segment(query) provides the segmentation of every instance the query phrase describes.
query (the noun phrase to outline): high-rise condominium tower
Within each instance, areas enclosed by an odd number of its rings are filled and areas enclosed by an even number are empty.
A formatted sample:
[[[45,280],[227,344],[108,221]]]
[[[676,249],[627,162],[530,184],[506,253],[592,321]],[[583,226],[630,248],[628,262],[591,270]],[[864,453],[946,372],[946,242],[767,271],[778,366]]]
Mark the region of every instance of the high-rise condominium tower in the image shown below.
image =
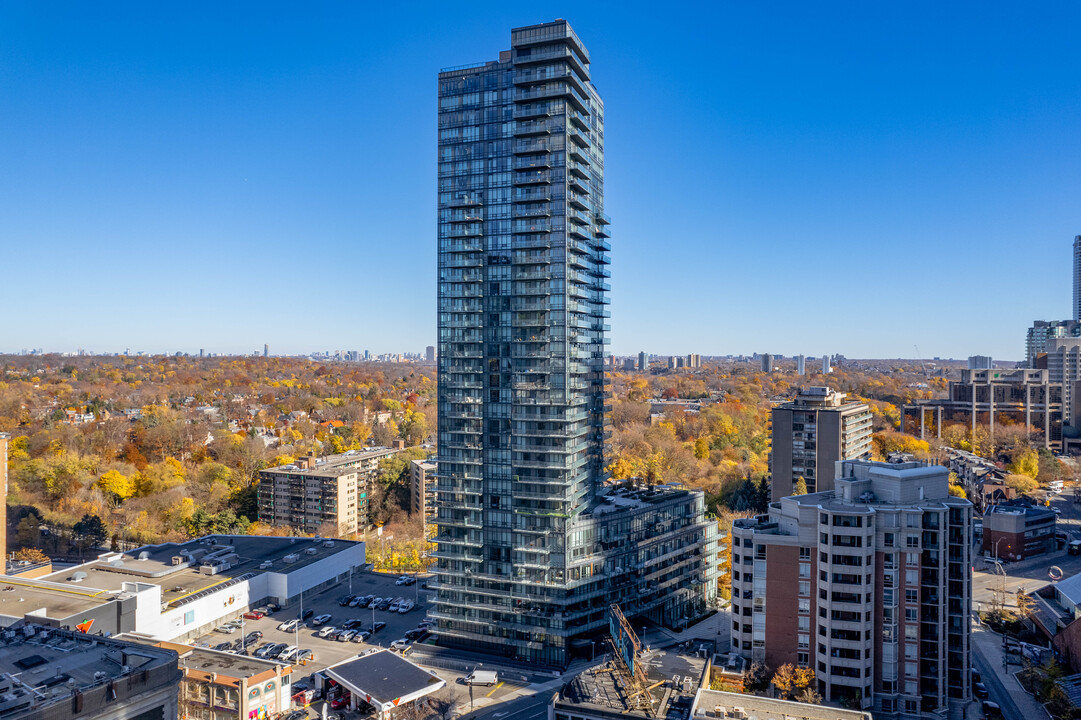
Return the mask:
[[[1077,321],[1081,321],[1081,234],[1075,237],[1073,248],[1073,320]]]
[[[604,213],[604,105],[590,81],[590,55],[567,22],[560,20],[512,30],[511,50],[500,53],[499,60],[446,70],[439,74],[438,348],[437,617],[441,642],[557,666],[568,662],[573,638],[604,626],[608,602],[624,602],[624,612],[665,622],[695,611],[715,592],[716,575],[702,547],[714,537],[704,519],[702,494],[676,490],[618,491],[604,484],[605,411],[609,406],[604,370],[608,309],[609,220]]]

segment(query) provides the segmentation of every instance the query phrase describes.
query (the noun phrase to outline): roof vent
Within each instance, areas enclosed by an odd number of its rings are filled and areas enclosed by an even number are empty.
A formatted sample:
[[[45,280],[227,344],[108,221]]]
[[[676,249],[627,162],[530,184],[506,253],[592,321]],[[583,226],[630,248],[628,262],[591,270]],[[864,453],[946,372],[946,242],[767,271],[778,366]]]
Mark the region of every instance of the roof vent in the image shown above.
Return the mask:
[[[149,559],[150,555],[151,554],[147,551],[143,551],[139,553],[138,558],[140,560],[145,560]]]
[[[69,579],[70,582],[76,582],[74,583],[82,582],[89,575],[85,572],[81,571],[76,571]]]

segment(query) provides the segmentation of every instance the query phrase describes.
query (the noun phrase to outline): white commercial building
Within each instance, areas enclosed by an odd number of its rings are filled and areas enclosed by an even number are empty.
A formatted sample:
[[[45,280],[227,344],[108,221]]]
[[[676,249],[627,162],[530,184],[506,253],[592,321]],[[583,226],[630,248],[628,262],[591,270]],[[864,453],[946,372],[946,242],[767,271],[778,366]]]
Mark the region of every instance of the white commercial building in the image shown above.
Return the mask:
[[[0,624],[6,625],[23,618],[44,625],[73,628],[81,623],[90,634],[136,633],[160,641],[184,641],[206,633],[225,619],[235,618],[248,609],[271,601],[285,607],[299,602],[302,593],[334,585],[365,564],[365,543],[334,539],[214,535],[182,543],[148,546],[126,553],[108,553],[91,562],[35,579],[0,576],[0,585],[13,587],[13,591],[0,594]]]

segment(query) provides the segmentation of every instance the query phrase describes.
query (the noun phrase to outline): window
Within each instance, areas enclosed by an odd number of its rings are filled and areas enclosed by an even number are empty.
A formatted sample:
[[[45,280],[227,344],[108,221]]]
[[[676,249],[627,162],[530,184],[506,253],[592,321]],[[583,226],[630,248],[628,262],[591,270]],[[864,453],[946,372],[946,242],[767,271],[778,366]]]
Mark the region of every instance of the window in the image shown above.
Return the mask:
[[[887,547],[894,547],[894,533],[886,532],[888,533],[884,533],[884,545]]]
[[[809,652],[797,652],[797,664],[801,667],[807,667],[809,664]]]
[[[915,535],[911,535],[906,537],[906,546],[909,548],[919,548],[919,537]]]
[[[917,670],[918,664],[915,662],[905,662],[904,666],[905,672],[905,677],[917,677]]]
[[[906,555],[906,565],[911,566],[917,566],[919,563],[919,554],[914,552],[907,552]]]
[[[906,622],[915,623],[918,619],[918,612],[916,608],[905,608],[905,618]]]
[[[799,560],[811,560],[811,549],[808,547],[799,547]]]
[[[918,586],[918,572],[914,570],[906,570],[905,575],[905,584],[909,586]]]
[[[798,594],[801,596],[810,596],[810,585],[809,581],[799,581],[798,588]]]
[[[798,600],[798,612],[803,613],[809,613],[810,609],[810,602],[809,598],[802,598]]]
[[[811,576],[810,563],[799,563],[799,578],[810,578]]]
[[[809,617],[805,616],[799,616],[798,619],[798,630],[801,632],[809,632]]]
[[[798,635],[798,640],[797,645],[798,649],[805,650],[809,649],[809,635],[803,634]]]
[[[906,625],[904,635],[906,640],[918,640],[918,627],[914,625]]]
[[[905,589],[905,599],[906,603],[914,604],[918,602],[918,590],[914,589]]]

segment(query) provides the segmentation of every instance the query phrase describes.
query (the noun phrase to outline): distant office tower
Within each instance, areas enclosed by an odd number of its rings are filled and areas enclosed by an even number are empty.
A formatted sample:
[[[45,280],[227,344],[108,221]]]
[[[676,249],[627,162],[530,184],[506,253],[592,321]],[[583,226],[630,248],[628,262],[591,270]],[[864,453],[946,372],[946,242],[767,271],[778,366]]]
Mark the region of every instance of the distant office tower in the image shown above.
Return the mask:
[[[828,354],[822,356],[822,374],[831,374],[832,370],[830,363],[830,358]]]
[[[427,363],[434,363],[436,358],[436,351],[434,346],[427,346],[425,352],[425,359]]]
[[[687,367],[692,368],[701,368],[701,359],[699,354],[692,353],[687,356]]]
[[[200,348],[202,349],[199,350],[199,357],[201,358],[205,357],[205,349]]]
[[[1073,248],[1073,321],[1081,321],[1081,234],[1075,237]]]
[[[649,371],[649,362],[648,355],[644,351],[639,353],[638,358],[638,369],[643,372]]]
[[[993,365],[991,356],[978,356],[969,356],[968,361],[968,370],[987,369],[991,369]]]
[[[1074,338],[1081,337],[1081,321],[1072,320],[1064,321],[1034,321],[1031,327],[1027,329],[1026,340],[1026,366],[1031,369],[1043,368],[1038,361],[1038,356],[1048,352],[1049,344],[1052,340],[1062,338]]]
[[[799,376],[803,376],[806,374],[805,359],[804,355],[800,354],[801,355],[796,356],[797,372]]]
[[[667,369],[676,369],[677,365],[675,356],[669,356],[667,362]]]
[[[264,344],[263,353],[263,357],[268,357],[269,355],[269,349],[268,344]]]
[[[771,373],[773,370],[773,354],[765,353],[760,356],[761,367],[761,371],[765,373]]]
[[[499,60],[445,70],[439,74],[438,351],[437,595],[431,615],[437,620],[440,643],[518,658],[539,665],[566,666],[577,639],[606,629],[609,603],[619,602],[625,614],[669,625],[700,614],[716,589],[716,523],[705,519],[702,493],[668,488],[658,492],[617,490],[605,483],[605,413],[611,408],[604,368],[608,312],[609,219],[604,213],[604,105],[590,81],[589,54],[567,22],[560,20],[512,30],[511,50],[500,53]]]
[[[799,478],[803,478],[809,492],[832,490],[836,460],[870,459],[872,449],[872,413],[866,404],[859,402],[845,402],[846,395],[827,387],[809,387],[800,392],[795,400],[775,407],[772,412],[771,468],[772,478],[772,499],[776,500],[791,494]]]
[[[948,493],[948,468],[912,462],[894,464],[864,461],[842,462],[834,490],[785,498],[772,503],[767,516],[735,520],[732,531],[732,650],[774,669],[789,662],[816,670],[816,689],[824,700],[874,712],[874,717],[893,720],[961,718],[970,698],[970,637],[972,504]]]
[[[623,371],[633,371],[636,369],[635,360],[632,358],[625,358],[623,362]]]

